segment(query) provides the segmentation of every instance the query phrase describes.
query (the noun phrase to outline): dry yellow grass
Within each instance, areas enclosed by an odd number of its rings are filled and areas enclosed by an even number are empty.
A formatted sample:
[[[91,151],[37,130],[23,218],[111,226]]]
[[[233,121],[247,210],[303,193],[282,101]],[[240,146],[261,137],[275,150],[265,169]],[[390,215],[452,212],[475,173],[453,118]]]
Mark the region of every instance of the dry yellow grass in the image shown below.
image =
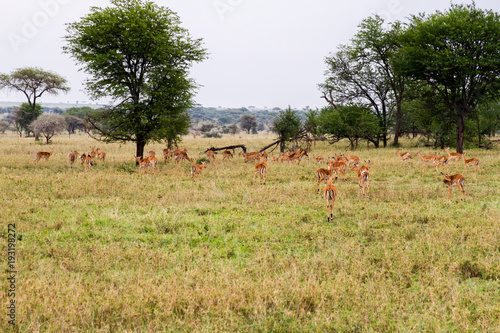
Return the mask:
[[[181,331],[185,332],[396,331],[500,331],[500,179],[500,155],[498,151],[469,150],[467,156],[480,159],[482,172],[475,181],[470,168],[466,174],[466,202],[459,201],[459,193],[454,187],[452,200],[447,200],[447,189],[440,174],[430,167],[425,170],[417,157],[404,167],[394,148],[353,151],[362,161],[371,159],[370,188],[365,199],[358,196],[357,177],[353,171],[348,171],[348,180],[335,182],[339,197],[335,204],[334,222],[327,222],[324,198],[316,193],[315,171],[319,166],[312,156],[297,165],[269,162],[266,186],[253,179],[255,166],[236,155],[234,159],[222,161],[222,155],[207,165],[200,183],[191,184],[190,162],[160,164],[156,173],[140,174],[134,162],[135,147],[131,144],[102,144],[83,136],[57,136],[52,143],[56,150],[47,162],[33,163],[32,151],[48,150],[48,146],[35,144],[33,139],[5,135],[0,137],[0,178],[5,245],[8,223],[16,223],[18,238],[17,324],[20,331],[67,332],[81,331],[104,332],[118,331],[131,332]],[[207,147],[246,143],[251,152],[270,142],[273,136],[243,136],[212,139],[186,137],[181,144],[195,161],[203,156]],[[70,151],[89,152],[92,144],[107,153],[105,164],[98,163],[86,174],[78,161],[72,169],[66,157]],[[312,152],[326,157],[346,150],[345,143],[332,146],[321,143]],[[159,157],[164,146],[157,144],[146,147],[156,151]],[[419,151],[409,143],[404,150]],[[7,318],[0,324],[8,331]]]

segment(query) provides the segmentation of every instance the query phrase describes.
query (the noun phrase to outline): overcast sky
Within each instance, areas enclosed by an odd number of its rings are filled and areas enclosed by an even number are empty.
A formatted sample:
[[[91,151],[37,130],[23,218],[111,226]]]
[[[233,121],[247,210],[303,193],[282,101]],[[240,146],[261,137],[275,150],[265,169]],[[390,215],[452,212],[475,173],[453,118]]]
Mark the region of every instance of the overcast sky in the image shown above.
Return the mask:
[[[325,105],[317,85],[323,81],[325,68],[324,58],[336,50],[340,44],[347,44],[354,35],[361,20],[377,13],[389,22],[404,21],[412,14],[429,13],[446,10],[452,3],[468,3],[472,1],[428,0],[357,0],[346,1],[320,0],[154,0],[157,4],[168,7],[179,14],[183,27],[188,29],[193,37],[203,39],[210,56],[204,62],[196,64],[191,71],[191,76],[200,86],[195,98],[196,102],[206,106],[240,107],[244,106],[271,107],[321,107]],[[52,71],[66,78],[71,88],[69,93],[56,96],[43,95],[39,102],[90,102],[83,89],[84,73],[78,71],[78,67],[68,54],[62,53],[66,23],[75,22],[88,13],[91,6],[105,7],[109,5],[109,0],[24,0],[20,1],[2,1],[0,15],[1,42],[0,63],[0,73],[9,73],[19,67],[33,66]],[[476,0],[476,7],[500,12],[500,0]],[[27,101],[21,93],[0,91],[0,101]]]

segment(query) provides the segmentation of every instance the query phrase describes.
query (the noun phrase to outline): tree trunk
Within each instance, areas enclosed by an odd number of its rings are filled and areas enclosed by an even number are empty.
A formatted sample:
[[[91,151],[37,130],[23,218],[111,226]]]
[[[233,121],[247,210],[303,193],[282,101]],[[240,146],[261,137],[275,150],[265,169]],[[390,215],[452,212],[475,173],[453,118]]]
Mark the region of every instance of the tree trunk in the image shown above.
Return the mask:
[[[398,144],[401,129],[402,121],[402,107],[401,105],[402,103],[400,99],[399,98],[396,102],[396,117],[395,130],[395,134],[394,139],[393,146],[397,146]]]
[[[465,127],[465,118],[464,116],[460,111],[457,116],[457,136],[456,151],[459,153],[463,154],[464,133]]]
[[[145,157],[143,156],[144,152],[144,148],[146,143],[143,137],[142,136],[138,136],[137,138],[136,145],[136,156],[139,157]],[[136,165],[139,165],[139,163],[140,162],[136,161]]]

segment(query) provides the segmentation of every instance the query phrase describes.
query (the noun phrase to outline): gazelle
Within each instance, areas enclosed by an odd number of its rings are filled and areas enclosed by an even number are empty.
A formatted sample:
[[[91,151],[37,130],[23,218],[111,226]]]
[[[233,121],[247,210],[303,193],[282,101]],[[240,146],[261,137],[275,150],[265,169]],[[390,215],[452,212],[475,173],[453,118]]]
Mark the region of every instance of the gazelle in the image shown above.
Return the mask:
[[[69,162],[71,167],[72,167],[75,162],[80,155],[76,150],[71,152],[68,155]]]
[[[323,180],[325,180],[325,182],[329,179],[333,177],[332,172],[333,174],[332,168],[331,170],[330,164],[328,169],[321,168],[316,171],[316,175],[318,182],[317,193],[319,194],[320,189],[320,185]],[[338,178],[336,177],[335,177],[336,179]]]
[[[436,168],[436,170],[438,166],[442,165],[447,167],[447,171],[448,169],[448,158],[445,156],[438,156],[436,152],[436,163],[435,161]]]
[[[208,150],[206,153],[208,159],[212,159],[215,160],[215,154],[213,150]]]
[[[363,169],[359,168],[357,172],[358,180],[359,190],[362,190],[363,197],[364,196],[366,195],[365,190],[366,192],[369,188],[370,174],[368,170],[367,169]]]
[[[83,154],[82,156],[85,155],[85,157],[82,161],[85,165],[85,167],[84,172],[88,171],[91,168],[93,164],[93,160],[90,154],[86,154],[88,155]]]
[[[244,162],[247,162],[251,160],[254,161],[259,159],[261,155],[257,152],[249,152],[251,153],[244,154]]]
[[[467,159],[466,158],[466,153],[465,151],[462,155],[462,156],[464,163],[464,173],[466,172],[466,168],[469,167],[473,166],[474,168],[474,169],[475,174],[478,168],[479,170],[481,175],[481,171],[479,165],[479,161],[477,158]]]
[[[260,182],[262,185],[262,180],[264,180],[264,184],[266,183],[267,175],[267,165],[264,159],[262,159],[260,163],[256,162],[255,164],[255,168],[254,181],[258,173],[260,178]]]
[[[327,211],[327,220],[328,222],[333,221],[333,211],[334,203],[338,195],[338,193],[336,189],[332,184],[332,177],[329,177],[328,182],[324,190],[324,197],[326,201]]]
[[[313,158],[315,158],[318,164],[324,161],[324,157],[322,155],[316,156],[313,155]]]
[[[455,159],[456,161],[456,168],[458,168],[459,161],[462,157],[462,154],[458,153],[450,153],[449,148],[448,146],[445,150],[447,153],[449,157],[447,158],[450,160]]]
[[[397,152],[398,155],[401,159],[404,166],[404,164],[405,160],[413,158],[412,157],[412,156],[410,152],[408,152],[400,153],[400,149],[398,149]]]
[[[178,153],[174,155],[174,156],[176,163],[178,163],[182,160],[187,160],[191,162],[192,162],[192,159],[188,156],[186,151],[179,151]]]
[[[464,186],[465,180],[464,176],[463,176],[459,174],[453,175],[445,174],[441,172],[441,173],[444,177],[443,181],[446,186],[447,184],[448,188],[448,199],[452,198],[451,197],[452,187],[455,186],[460,190],[461,196],[461,200],[465,200],[465,191]]]
[[[102,151],[100,152],[98,152],[97,157],[103,164],[105,161],[106,153]]]
[[[368,161],[365,165],[352,168],[351,170],[362,173],[369,171],[370,167],[370,160],[368,160]]]
[[[91,150],[90,154],[88,154],[92,159],[93,160],[94,160],[96,155],[97,155],[97,151],[95,150],[95,146],[90,146]]]
[[[154,172],[158,164],[158,158],[157,158],[153,156],[152,157],[148,157],[150,169],[151,168],[153,171]]]
[[[139,163],[139,173],[142,168],[144,169],[144,173],[146,173],[146,168],[149,168],[150,166],[149,158],[142,158],[140,155],[139,157],[135,156],[136,161]]]
[[[37,163],[40,159],[44,159],[48,162],[49,157],[53,154],[54,150],[54,147],[51,147],[50,152],[34,152],[35,158],[34,163]]]
[[[436,169],[437,172],[438,170],[437,171],[436,161],[436,157],[435,155],[431,155],[423,156],[421,155],[421,151],[417,152],[417,154],[420,158],[421,158],[424,163],[424,167],[427,167],[427,163],[430,162],[432,162],[434,165]]]
[[[348,151],[349,164],[350,166],[352,162],[356,167],[359,163],[359,157],[355,156],[351,156],[351,151]]]
[[[192,180],[193,184],[195,182],[195,178],[196,174],[198,177],[198,181],[200,181],[201,174],[203,170],[205,167],[205,162],[204,163],[203,161],[201,165],[197,164],[193,164],[191,167],[191,172]]]
[[[336,162],[332,160],[330,161],[329,162],[329,169],[337,175],[339,171],[344,176],[344,180],[347,180],[346,171],[347,166],[346,162],[342,161],[338,161]]]
[[[232,155],[231,151],[227,150],[225,150],[222,152],[223,156],[223,160],[227,158],[228,159],[233,158],[233,153]]]
[[[168,158],[169,159],[172,158],[174,155],[174,151],[170,150],[169,151],[166,147],[164,150],[163,148],[163,152],[164,162],[166,163]]]

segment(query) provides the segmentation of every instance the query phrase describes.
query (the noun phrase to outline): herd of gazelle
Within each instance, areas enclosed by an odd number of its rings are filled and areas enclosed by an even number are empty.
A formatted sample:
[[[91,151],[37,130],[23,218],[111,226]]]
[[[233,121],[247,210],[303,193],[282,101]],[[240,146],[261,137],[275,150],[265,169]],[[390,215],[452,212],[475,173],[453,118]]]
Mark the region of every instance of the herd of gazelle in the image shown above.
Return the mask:
[[[96,156],[103,164],[105,161],[106,153],[99,150],[99,148],[95,149],[95,147],[91,146],[91,152],[87,154],[85,153],[80,155],[78,151],[75,150],[70,152],[68,155],[68,158],[71,168],[78,158],[82,159],[80,164],[85,165],[85,171],[87,171],[94,163]],[[54,153],[54,147],[51,148],[50,152],[44,152],[40,151],[38,152],[34,152],[35,158],[34,163],[38,162],[42,159],[48,160],[50,156]]]
[[[449,156],[438,156],[436,152],[434,155],[422,156],[420,151],[416,153],[424,163],[424,167],[426,167],[428,162],[433,163],[438,172],[438,166],[445,166],[448,168],[448,162],[455,159],[456,165],[457,169],[461,158],[464,163],[464,175],[467,167],[474,167],[474,177],[478,169],[481,174],[481,170],[479,166],[479,159],[475,158],[470,159],[466,159],[466,152],[462,153],[451,153],[447,147],[445,150]],[[444,176],[443,183],[448,186],[448,199],[451,198],[452,187],[456,185],[459,190],[461,195],[461,200],[465,200],[465,191],[464,187],[465,181],[465,177],[460,174],[451,175],[447,173],[440,172]],[[401,154],[399,149],[397,152],[403,163],[408,159],[412,158],[411,153],[407,152]]]
[[[316,175],[318,183],[317,192],[319,193],[321,181],[325,181],[326,185],[323,192],[327,207],[327,221],[333,220],[333,207],[338,194],[337,190],[332,184],[332,180],[342,175],[346,181],[346,168],[352,166],[351,170],[357,173],[359,189],[364,197],[369,187],[370,175],[370,161],[360,167],[360,159],[349,151],[348,156],[338,155],[327,160],[328,169],[321,168],[316,171]],[[457,169],[461,158],[464,163],[464,174],[467,167],[473,167],[475,174],[477,170],[481,171],[478,158],[466,159],[466,153],[452,153],[446,148],[447,156],[429,155],[423,156],[419,150],[416,154],[424,163],[424,169],[428,163],[432,163],[437,171],[439,166],[448,167],[449,161],[455,160]],[[268,153],[252,152],[248,153],[242,152],[238,155],[243,156],[245,162],[251,161],[255,162],[255,170],[254,179],[259,175],[261,184],[266,182]],[[87,172],[94,163],[96,157],[104,164],[106,153],[91,146],[91,153],[80,155],[76,150],[67,154],[71,168],[79,157]],[[451,175],[440,172],[444,176],[443,183],[448,186],[448,198],[450,200],[453,186],[457,186],[461,195],[461,200],[465,200],[465,177],[460,174]],[[139,172],[142,168],[145,174],[147,169],[154,171],[159,163],[154,151],[149,151],[147,158],[134,156],[139,165]],[[281,162],[287,161],[291,163],[295,161],[299,164],[301,159],[308,155],[306,150],[299,150],[295,152],[283,153],[277,156],[273,156],[272,161]],[[192,161],[187,153],[187,149],[179,149],[173,150],[163,149],[165,164],[171,157],[178,163],[183,160]],[[197,176],[200,182],[201,173],[206,166],[205,161],[200,164],[193,164],[190,169],[193,184]],[[48,160],[54,152],[54,146],[47,152],[36,152],[34,163],[38,162],[42,159]],[[397,152],[404,166],[406,160],[413,159],[412,153],[399,150]],[[229,150],[222,151],[223,160],[233,158],[233,154]],[[206,153],[209,160],[215,160],[215,152],[208,149]],[[321,155],[312,157],[319,163],[324,162],[325,158]]]

